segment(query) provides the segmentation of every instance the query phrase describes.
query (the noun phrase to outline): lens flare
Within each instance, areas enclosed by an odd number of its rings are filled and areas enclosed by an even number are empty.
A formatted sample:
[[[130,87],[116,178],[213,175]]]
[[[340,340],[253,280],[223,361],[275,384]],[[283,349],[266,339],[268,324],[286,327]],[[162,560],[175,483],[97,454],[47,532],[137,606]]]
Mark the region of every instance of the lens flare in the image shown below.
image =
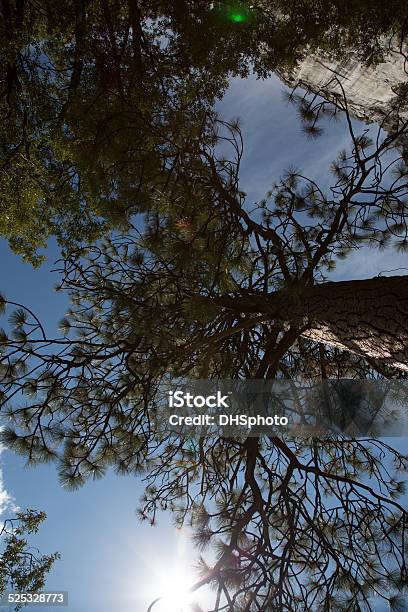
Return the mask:
[[[194,595],[188,590],[191,583],[191,577],[185,568],[179,567],[165,574],[157,575],[155,579],[158,596],[160,597],[154,607],[153,612],[188,612],[191,610],[190,605],[193,601]]]
[[[230,20],[236,23],[240,23],[246,21],[247,17],[248,16],[243,13],[239,12],[234,12],[230,13]]]

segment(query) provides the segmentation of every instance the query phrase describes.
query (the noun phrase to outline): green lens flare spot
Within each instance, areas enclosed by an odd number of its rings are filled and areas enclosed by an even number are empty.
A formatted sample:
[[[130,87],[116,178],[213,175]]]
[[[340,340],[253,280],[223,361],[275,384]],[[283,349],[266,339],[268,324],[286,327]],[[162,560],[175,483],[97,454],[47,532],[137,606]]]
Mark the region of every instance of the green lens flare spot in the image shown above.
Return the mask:
[[[250,19],[252,6],[247,6],[243,3],[238,2],[234,4],[225,4],[221,10],[224,14],[224,17],[229,21],[237,24],[246,22]]]
[[[231,21],[235,22],[236,23],[241,23],[247,20],[247,15],[246,15],[242,13],[231,13],[230,16]]]
[[[211,3],[211,8],[216,10],[221,20],[236,24],[244,24],[253,22],[255,17],[255,12],[252,4],[248,5],[243,2],[230,3],[223,1]]]

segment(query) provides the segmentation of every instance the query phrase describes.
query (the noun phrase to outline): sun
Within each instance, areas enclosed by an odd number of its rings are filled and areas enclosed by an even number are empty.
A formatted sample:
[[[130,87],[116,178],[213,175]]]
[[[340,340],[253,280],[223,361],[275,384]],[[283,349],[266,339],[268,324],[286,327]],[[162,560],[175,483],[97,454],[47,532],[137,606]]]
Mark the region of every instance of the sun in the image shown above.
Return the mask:
[[[181,567],[171,569],[167,572],[162,572],[156,577],[155,584],[155,589],[157,593],[157,601],[153,607],[151,612],[188,612],[192,609],[189,605],[193,603],[194,594],[188,589],[191,585],[191,577],[186,569]]]

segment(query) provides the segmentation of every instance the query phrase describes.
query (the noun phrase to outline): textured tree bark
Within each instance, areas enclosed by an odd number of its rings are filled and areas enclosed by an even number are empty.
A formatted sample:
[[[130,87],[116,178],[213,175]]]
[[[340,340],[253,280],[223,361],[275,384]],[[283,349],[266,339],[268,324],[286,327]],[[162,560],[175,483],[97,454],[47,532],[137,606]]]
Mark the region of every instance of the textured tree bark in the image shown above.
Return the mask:
[[[303,335],[313,340],[342,348],[363,356],[381,360],[397,368],[408,371],[408,276],[402,277],[380,277],[359,281],[346,281],[335,283],[328,283],[312,288],[305,300],[307,328]]]
[[[227,303],[222,297],[219,303],[229,308],[243,312],[264,313],[279,321],[285,322],[299,329],[300,334],[320,343],[332,345],[369,358],[381,360],[397,368],[408,371],[408,276],[395,276],[393,277],[376,277],[371,279],[333,282],[302,288],[296,287],[291,291],[287,290],[267,296],[249,294],[240,298],[230,298]]]

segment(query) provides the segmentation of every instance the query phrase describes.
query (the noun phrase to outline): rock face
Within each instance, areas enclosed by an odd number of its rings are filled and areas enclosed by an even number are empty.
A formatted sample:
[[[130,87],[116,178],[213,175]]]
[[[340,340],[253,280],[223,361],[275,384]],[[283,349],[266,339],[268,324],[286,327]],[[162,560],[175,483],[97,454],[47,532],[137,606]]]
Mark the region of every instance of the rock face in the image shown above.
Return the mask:
[[[408,106],[397,110],[398,102],[398,90],[408,79],[408,63],[403,53],[394,50],[389,52],[384,56],[385,61],[375,66],[366,66],[360,63],[355,55],[351,53],[341,61],[333,61],[321,55],[313,54],[305,58],[294,71],[279,74],[290,87],[298,86],[315,92],[319,92],[322,96],[335,102],[343,97],[343,90],[347,100],[350,112],[353,116],[367,123],[378,122],[386,131],[395,126],[398,117],[403,120],[408,120]]]

